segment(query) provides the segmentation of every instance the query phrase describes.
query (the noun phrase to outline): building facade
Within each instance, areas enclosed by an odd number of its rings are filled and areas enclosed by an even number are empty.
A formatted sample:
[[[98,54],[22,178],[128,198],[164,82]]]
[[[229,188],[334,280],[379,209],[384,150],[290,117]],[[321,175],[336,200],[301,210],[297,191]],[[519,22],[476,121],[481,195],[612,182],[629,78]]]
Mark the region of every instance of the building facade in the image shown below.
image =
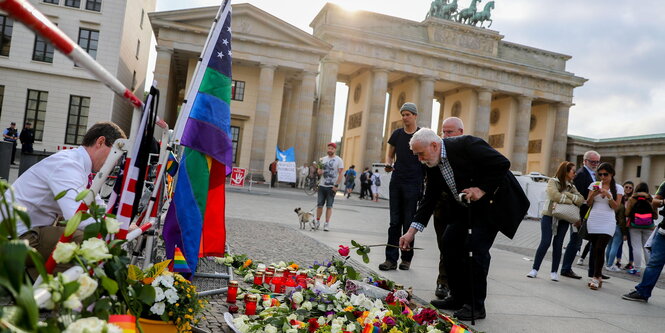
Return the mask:
[[[599,139],[594,139],[577,136],[569,135],[567,146],[568,159],[581,167],[583,160],[583,155],[586,151],[595,150],[601,155],[601,162],[609,162],[613,164],[616,172],[615,178],[617,182],[632,181],[636,184],[644,182],[649,185],[651,193],[655,193],[659,186],[665,179],[665,134],[654,134],[650,135],[634,136],[617,138]]]
[[[22,24],[13,20],[0,10],[0,126],[8,126],[13,120],[21,130],[25,122],[32,122],[36,135],[35,150],[55,151],[63,147],[74,147],[79,145],[88,127],[99,121],[114,121],[129,134],[133,107],[95,79],[84,69],[79,67]],[[105,68],[138,96],[143,96],[152,30],[147,14],[155,9],[155,0],[29,0],[33,5],[92,56]]]
[[[438,123],[447,116],[459,116],[465,123],[465,133],[482,137],[509,158],[515,171],[550,173],[566,156],[566,138],[569,110],[573,102],[573,90],[587,80],[565,70],[570,56],[508,42],[498,32],[435,18],[418,22],[366,11],[347,11],[328,2],[312,21],[313,34],[309,34],[249,4],[234,4],[232,13],[234,95],[231,106],[235,151],[234,164],[267,175],[267,165],[274,159],[276,146],[283,150],[294,146],[298,165],[325,155],[326,144],[331,139],[337,82],[349,85],[341,152],[347,166],[354,164],[359,168],[386,160],[386,140],[392,131],[402,125],[398,109],[403,102],[412,101],[419,106],[419,125],[428,127],[432,120],[432,106],[435,99],[440,106]],[[167,121],[174,122],[215,14],[217,6],[192,9],[152,13],[150,17],[157,36],[157,62],[154,78],[168,87],[160,111]]]

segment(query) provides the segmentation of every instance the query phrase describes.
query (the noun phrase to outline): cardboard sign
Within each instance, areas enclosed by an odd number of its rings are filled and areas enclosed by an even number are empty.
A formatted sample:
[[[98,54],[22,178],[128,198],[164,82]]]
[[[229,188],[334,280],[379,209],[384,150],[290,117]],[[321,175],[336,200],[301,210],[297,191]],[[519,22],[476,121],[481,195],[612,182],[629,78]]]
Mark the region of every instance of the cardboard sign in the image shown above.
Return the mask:
[[[296,183],[296,162],[283,162],[279,161],[277,165],[277,171],[278,181],[281,182]]]
[[[230,181],[230,186],[243,187],[244,187],[244,183],[247,170],[246,169],[234,167],[232,170]]]

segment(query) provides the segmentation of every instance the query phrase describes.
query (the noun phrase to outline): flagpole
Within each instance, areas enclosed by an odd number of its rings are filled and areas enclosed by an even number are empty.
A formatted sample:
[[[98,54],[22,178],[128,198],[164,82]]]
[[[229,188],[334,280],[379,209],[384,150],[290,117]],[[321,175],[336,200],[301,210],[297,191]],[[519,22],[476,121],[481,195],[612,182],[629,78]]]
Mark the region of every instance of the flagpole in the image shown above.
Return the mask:
[[[230,5],[227,6],[232,0],[224,0],[222,4],[219,8],[208,35],[202,51],[198,60],[194,74],[183,104],[183,106],[174,127],[174,133],[173,140],[175,144],[179,144],[188,118],[191,110],[191,106],[194,101],[195,97],[198,92],[198,88],[205,72],[205,66],[201,66],[203,60],[206,59],[206,55],[211,52],[210,49],[215,47],[210,45],[210,40],[217,40],[218,34],[214,33],[217,31],[217,26],[221,23],[220,19],[226,11],[230,11]]]

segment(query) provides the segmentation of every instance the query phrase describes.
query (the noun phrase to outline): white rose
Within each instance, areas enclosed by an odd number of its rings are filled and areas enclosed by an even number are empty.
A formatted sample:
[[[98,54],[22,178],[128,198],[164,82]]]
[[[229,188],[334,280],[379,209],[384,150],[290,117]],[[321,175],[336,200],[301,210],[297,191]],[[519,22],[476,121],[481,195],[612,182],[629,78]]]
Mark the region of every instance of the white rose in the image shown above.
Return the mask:
[[[354,332],[356,329],[356,327],[354,323],[349,323],[347,326],[346,330],[352,332]]]
[[[88,274],[83,274],[78,278],[79,288],[75,294],[82,300],[86,299],[94,293],[98,286],[98,282],[96,280],[89,277]]]
[[[153,305],[150,309],[151,312],[159,316],[160,316],[164,313],[165,307],[165,306],[164,302],[158,302],[154,304]]]
[[[326,305],[324,304],[318,304],[317,307],[318,310],[323,312],[326,311]]]
[[[294,313],[292,313],[292,314],[286,317],[286,321],[287,323],[291,321],[292,320],[297,320],[297,315]]]
[[[87,261],[96,262],[105,259],[111,258],[113,256],[109,252],[105,241],[101,239],[95,238],[90,238],[83,242],[79,251]]]
[[[322,316],[320,316],[317,320],[317,321],[319,324],[320,325],[325,325],[326,323],[326,318]]]
[[[298,331],[297,329],[293,328],[285,330],[285,333],[297,333]]]
[[[109,323],[107,326],[107,330],[106,333],[123,333],[123,329],[122,329],[114,324]]]
[[[310,301],[304,301],[306,302],[302,303],[301,308],[302,308],[309,311],[310,310],[311,310],[313,305],[312,304]]]
[[[165,297],[163,289],[159,287],[153,287],[155,291],[155,301],[158,302],[162,301]]]
[[[252,273],[250,272],[251,273],[247,273],[244,277],[244,279],[243,277],[244,282],[248,282],[249,283],[253,282],[254,277]]]
[[[82,306],[82,304],[79,298],[74,294],[75,295],[71,295],[63,304],[65,308],[72,309],[72,310],[81,308]]]
[[[276,267],[281,268],[285,268],[287,266],[285,262],[284,261],[280,261],[276,266]]]
[[[271,325],[272,324],[267,324],[264,328],[264,332],[267,333],[277,333],[277,328]]]
[[[264,270],[266,269],[266,265],[262,263],[258,263],[260,264],[257,264],[257,269],[256,267],[257,272],[259,270]]]
[[[86,318],[80,319],[69,325],[63,333],[101,333],[107,325],[106,326],[106,322],[95,317],[90,317]]]
[[[228,256],[224,258],[224,263],[228,265],[229,265],[233,264],[234,260],[235,259],[231,256]]]
[[[78,246],[75,242],[68,243],[58,242],[52,256],[57,263],[66,263],[70,262],[74,254],[78,247]]]
[[[298,305],[302,303],[304,299],[302,293],[298,292],[294,292],[292,295],[292,300]]]
[[[167,300],[170,304],[173,304],[177,302],[179,298],[175,289],[169,289],[164,292],[164,295]]]
[[[113,234],[117,233],[119,231],[120,223],[115,218],[107,217],[105,218],[105,222],[106,228],[108,233]]]

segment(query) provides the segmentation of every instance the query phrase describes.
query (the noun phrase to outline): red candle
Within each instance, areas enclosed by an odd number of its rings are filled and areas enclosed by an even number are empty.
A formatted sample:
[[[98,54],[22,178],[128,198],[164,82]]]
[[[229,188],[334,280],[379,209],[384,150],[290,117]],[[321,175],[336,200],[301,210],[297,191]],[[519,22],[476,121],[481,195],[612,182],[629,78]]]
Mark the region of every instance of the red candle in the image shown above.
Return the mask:
[[[273,276],[273,272],[270,271],[266,271],[264,277],[264,283],[271,284],[272,282]]]
[[[236,303],[237,294],[238,288],[238,282],[233,280],[229,281],[228,285],[227,296],[227,303]]]
[[[253,280],[254,285],[259,285],[263,284],[263,272],[261,271],[257,271],[254,277],[254,282]]]
[[[283,285],[283,278],[281,277],[273,277],[271,282],[273,286],[273,292],[277,293],[281,293],[281,289]]]
[[[256,314],[257,302],[257,296],[255,295],[249,295],[245,304],[245,314],[249,316],[250,315],[254,315]]]

